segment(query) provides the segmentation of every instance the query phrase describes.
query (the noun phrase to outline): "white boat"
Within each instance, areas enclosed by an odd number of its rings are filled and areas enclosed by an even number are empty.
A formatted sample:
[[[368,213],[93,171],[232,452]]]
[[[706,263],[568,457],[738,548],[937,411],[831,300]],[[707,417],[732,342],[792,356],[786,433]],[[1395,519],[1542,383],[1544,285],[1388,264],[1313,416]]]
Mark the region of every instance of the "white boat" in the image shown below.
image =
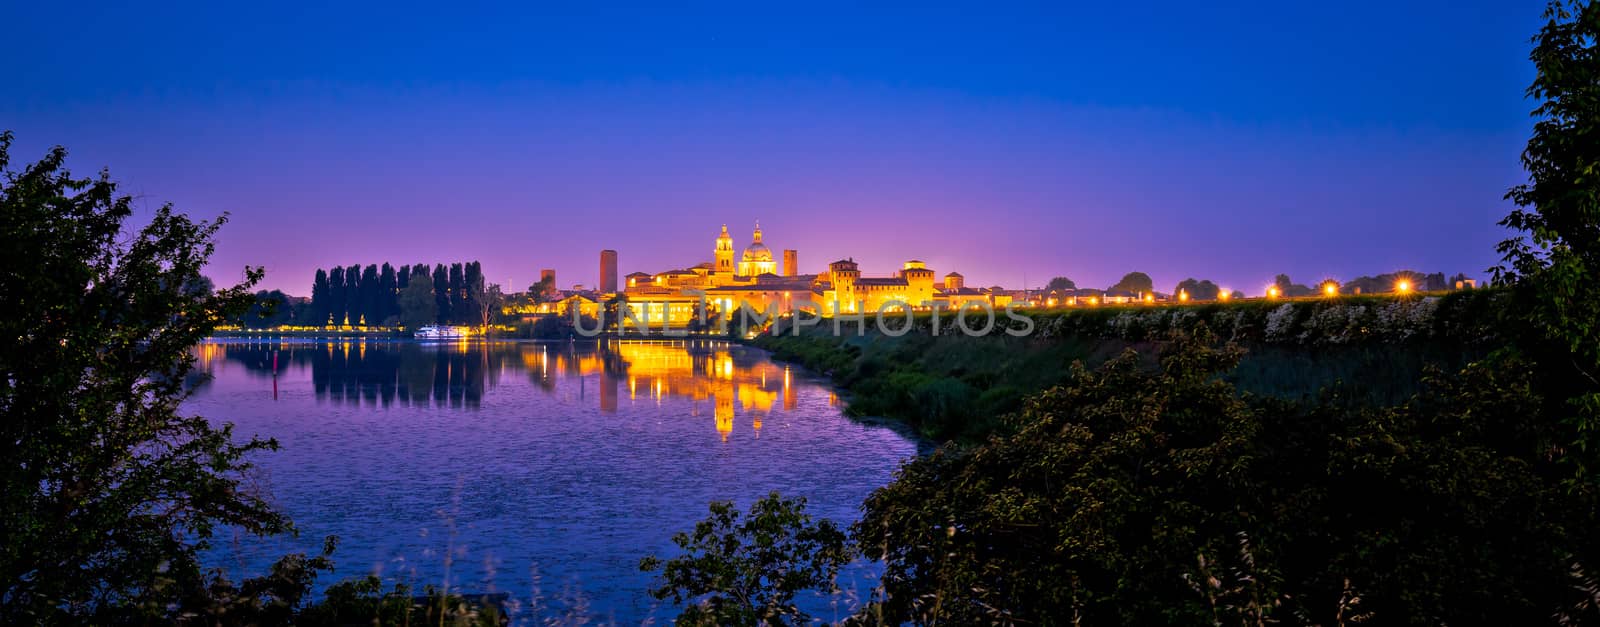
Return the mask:
[[[466,337],[466,333],[463,329],[452,326],[440,326],[431,325],[421,327],[415,331],[414,337],[418,339],[460,339]]]

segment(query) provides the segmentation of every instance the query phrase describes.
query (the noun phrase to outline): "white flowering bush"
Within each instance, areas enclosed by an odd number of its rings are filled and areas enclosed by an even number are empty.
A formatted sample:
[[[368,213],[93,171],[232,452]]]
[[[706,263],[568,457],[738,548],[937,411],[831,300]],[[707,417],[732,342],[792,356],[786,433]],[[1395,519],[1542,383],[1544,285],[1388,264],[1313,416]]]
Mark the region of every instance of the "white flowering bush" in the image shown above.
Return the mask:
[[[1295,305],[1286,303],[1271,311],[1267,316],[1264,332],[1265,339],[1269,341],[1282,341],[1288,338],[1293,326],[1296,316]]]

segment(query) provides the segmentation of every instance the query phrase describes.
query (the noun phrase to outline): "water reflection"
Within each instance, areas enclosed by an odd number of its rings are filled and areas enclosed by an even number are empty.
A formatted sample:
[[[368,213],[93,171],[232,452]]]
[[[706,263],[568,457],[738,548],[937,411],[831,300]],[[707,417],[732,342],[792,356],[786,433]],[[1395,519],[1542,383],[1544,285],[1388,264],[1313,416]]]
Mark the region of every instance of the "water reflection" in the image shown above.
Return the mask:
[[[894,430],[844,418],[827,386],[802,371],[768,361],[762,351],[713,341],[573,343],[490,342],[427,344],[409,341],[270,341],[222,340],[197,346],[198,365],[215,376],[186,402],[186,410],[235,425],[238,437],[274,437],[283,448],[254,458],[260,475],[252,479],[297,524],[300,536],[220,541],[207,563],[260,573],[284,553],[317,550],[324,535],[341,536],[338,577],[372,573],[387,582],[513,592],[525,610],[512,622],[535,625],[556,614],[596,623],[636,624],[665,618],[648,594],[652,575],[637,570],[640,556],[675,553],[670,533],[693,527],[712,500],[731,500],[743,506],[773,491],[806,498],[813,513],[845,524],[871,490],[886,483],[901,460],[916,453],[917,444]],[[875,582],[872,568],[857,564],[839,576],[848,598],[867,599]],[[850,609],[832,598],[812,601],[811,613],[839,621]],[[554,587],[572,593],[552,601]]]
[[[717,432],[725,441],[733,432],[736,412],[748,418],[752,437],[759,438],[763,423],[773,411],[795,411],[797,390],[790,367],[770,362],[760,355],[717,340],[612,340],[582,343],[565,342],[423,343],[404,341],[373,341],[215,340],[196,348],[200,370],[215,371],[218,363],[237,364],[253,376],[270,379],[309,375],[317,401],[369,407],[428,406],[475,409],[505,376],[522,376],[548,395],[561,396],[563,378],[577,381],[577,401],[596,405],[603,413],[615,413],[624,394],[629,401],[675,399],[689,399],[691,416],[710,414]],[[838,401],[830,394],[829,405]]]

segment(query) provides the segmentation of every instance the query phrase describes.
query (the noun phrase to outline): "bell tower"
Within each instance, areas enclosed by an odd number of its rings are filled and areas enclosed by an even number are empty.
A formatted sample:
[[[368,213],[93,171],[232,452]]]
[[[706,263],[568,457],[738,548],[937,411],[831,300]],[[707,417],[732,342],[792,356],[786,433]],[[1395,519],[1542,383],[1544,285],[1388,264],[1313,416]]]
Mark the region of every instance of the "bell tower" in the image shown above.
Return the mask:
[[[734,253],[733,242],[724,223],[715,244],[713,272],[720,274],[732,274],[734,269],[733,261]]]

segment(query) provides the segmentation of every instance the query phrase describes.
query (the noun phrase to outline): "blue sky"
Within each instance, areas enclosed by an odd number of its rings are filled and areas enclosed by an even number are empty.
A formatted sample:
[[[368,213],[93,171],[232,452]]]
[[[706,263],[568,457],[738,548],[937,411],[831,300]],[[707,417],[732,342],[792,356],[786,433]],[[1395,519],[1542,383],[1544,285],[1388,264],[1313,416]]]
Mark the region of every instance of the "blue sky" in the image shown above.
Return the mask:
[[[482,259],[490,278],[520,289],[543,267],[556,267],[562,284],[594,283],[597,249],[618,248],[623,271],[668,269],[706,260],[718,225],[728,223],[741,246],[758,218],[773,248],[799,248],[805,272],[848,254],[878,275],[915,256],[981,284],[1037,284],[1058,273],[1104,287],[1131,269],[1149,272],[1162,290],[1191,275],[1254,293],[1280,271],[1302,282],[1406,269],[1477,273],[1493,263],[1504,190],[1522,179],[1517,156],[1530,126],[1523,90],[1532,77],[1527,40],[1540,25],[1540,3],[1249,3],[1220,8],[1185,1],[1130,4],[694,6],[330,5],[294,8],[193,5],[108,7],[9,5],[0,8],[7,79],[0,89],[0,126],[17,132],[14,160],[30,161],[52,144],[66,145],[81,171],[105,168],[151,206],[167,201],[200,216],[232,212],[211,272],[225,283],[245,264],[268,266],[267,286],[304,294],[313,268],[337,264]]]

